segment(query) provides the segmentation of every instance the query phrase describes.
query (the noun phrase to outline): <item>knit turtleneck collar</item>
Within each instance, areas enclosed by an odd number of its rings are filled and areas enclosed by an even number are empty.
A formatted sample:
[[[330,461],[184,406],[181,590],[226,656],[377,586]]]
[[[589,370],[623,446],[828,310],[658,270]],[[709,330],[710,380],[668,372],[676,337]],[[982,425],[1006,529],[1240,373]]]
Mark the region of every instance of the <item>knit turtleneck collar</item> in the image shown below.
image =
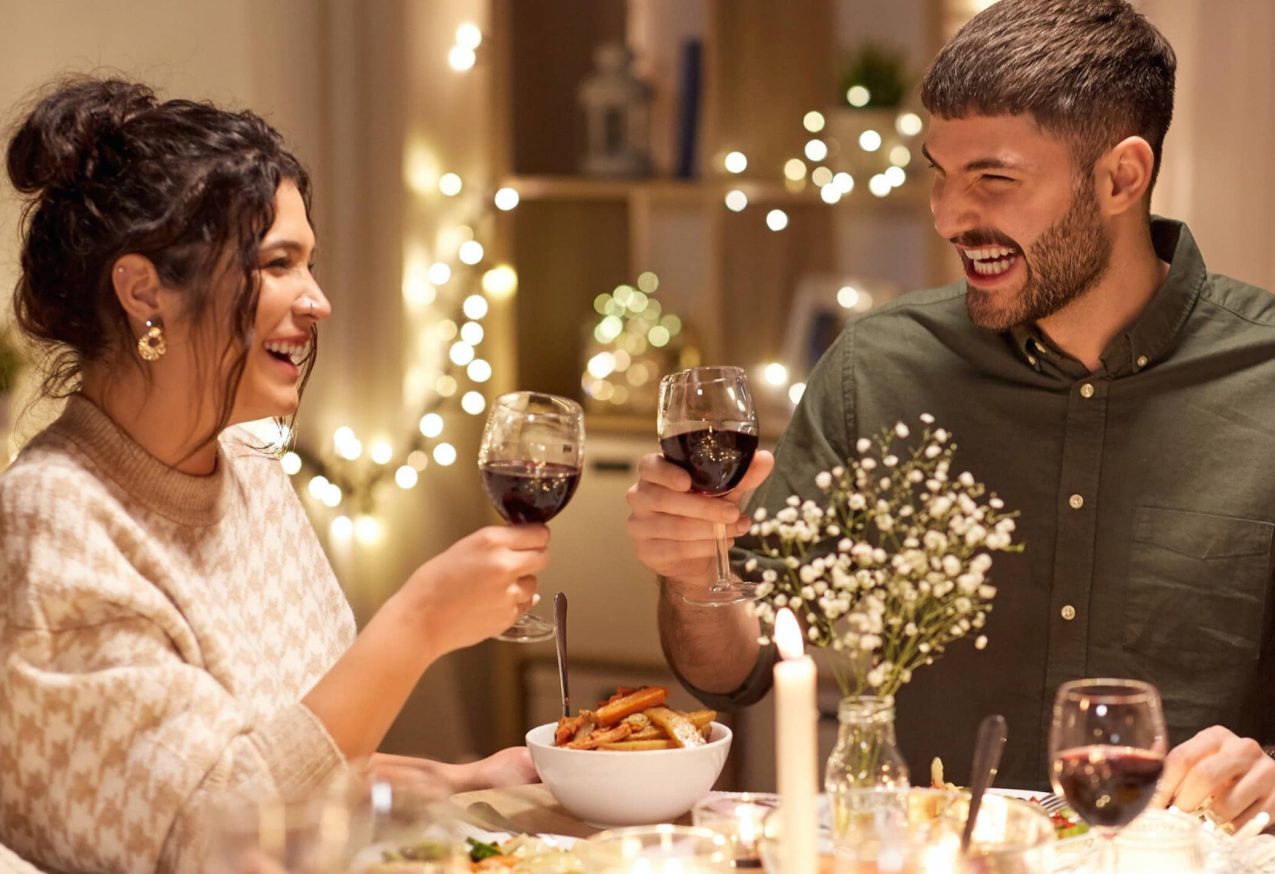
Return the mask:
[[[74,443],[101,469],[101,473],[149,509],[179,524],[194,526],[213,524],[223,517],[229,504],[230,484],[225,449],[219,440],[215,471],[208,476],[195,476],[176,470],[147,452],[99,408],[80,394],[73,394],[69,398],[63,413],[49,429]]]

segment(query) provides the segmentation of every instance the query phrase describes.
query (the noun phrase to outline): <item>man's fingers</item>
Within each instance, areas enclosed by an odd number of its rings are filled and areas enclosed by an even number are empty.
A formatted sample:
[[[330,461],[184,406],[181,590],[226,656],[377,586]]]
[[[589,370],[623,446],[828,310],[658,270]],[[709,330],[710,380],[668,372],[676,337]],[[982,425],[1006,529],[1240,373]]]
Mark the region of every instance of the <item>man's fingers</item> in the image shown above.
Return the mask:
[[[1216,815],[1224,821],[1234,822],[1238,827],[1264,808],[1275,789],[1275,762],[1259,751],[1255,760],[1251,756],[1242,754],[1236,757],[1241,763],[1241,777],[1228,791],[1216,796],[1210,807]]]
[[[1233,737],[1230,732],[1215,725],[1198,733],[1190,739],[1171,750],[1166,757],[1164,770],[1158,784],[1157,790],[1151,804],[1156,807],[1165,807],[1170,803],[1175,803],[1183,781],[1197,763],[1217,752],[1228,737]],[[1202,795],[1197,802],[1204,800]]]
[[[685,492],[691,488],[691,477],[685,470],[667,461],[661,453],[648,453],[640,458],[637,467],[639,480],[663,487],[674,491]]]
[[[771,452],[759,449],[755,454],[746,473],[737,487],[730,493],[730,497],[738,504],[742,504],[747,495],[760,486],[773,470],[776,462]]]
[[[658,540],[687,541],[712,540],[715,536],[716,523],[700,519],[694,519],[662,513],[632,514],[627,522],[630,535],[634,540]]]
[[[700,520],[732,524],[741,517],[738,505],[725,498],[717,498],[686,492],[679,492],[641,481],[628,489],[627,501],[634,514],[660,513]]]

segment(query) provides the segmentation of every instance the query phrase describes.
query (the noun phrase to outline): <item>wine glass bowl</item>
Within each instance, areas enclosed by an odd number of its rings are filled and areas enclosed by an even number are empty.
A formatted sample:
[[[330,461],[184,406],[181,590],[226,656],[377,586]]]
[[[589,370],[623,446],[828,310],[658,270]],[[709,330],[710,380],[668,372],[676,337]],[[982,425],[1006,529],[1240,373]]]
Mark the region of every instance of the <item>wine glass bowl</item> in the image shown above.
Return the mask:
[[[1154,686],[1143,681],[1105,678],[1070,681],[1061,685],[1056,695],[1049,737],[1050,777],[1054,790],[1065,797],[1074,811],[1102,836],[1103,870],[1114,871],[1116,864],[1112,839],[1117,832],[1140,815],[1150,802],[1163,769],[1168,744],[1160,695]]]
[[[664,458],[691,475],[691,492],[711,496],[726,495],[736,488],[746,473],[758,446],[758,429],[756,411],[744,371],[737,367],[708,366],[693,368],[666,375],[660,383],[657,430]],[[705,592],[685,594],[687,602],[710,606],[719,606],[756,600],[755,586],[737,579],[730,571],[725,526],[719,523],[715,527],[716,555],[716,580]]]
[[[560,513],[575,493],[582,470],[584,446],[584,421],[581,406],[572,400],[549,394],[523,391],[502,395],[494,401],[483,432],[477,461],[484,490],[499,514],[510,524],[545,523]],[[528,612],[496,639],[514,642],[533,642],[553,637],[552,624]]]

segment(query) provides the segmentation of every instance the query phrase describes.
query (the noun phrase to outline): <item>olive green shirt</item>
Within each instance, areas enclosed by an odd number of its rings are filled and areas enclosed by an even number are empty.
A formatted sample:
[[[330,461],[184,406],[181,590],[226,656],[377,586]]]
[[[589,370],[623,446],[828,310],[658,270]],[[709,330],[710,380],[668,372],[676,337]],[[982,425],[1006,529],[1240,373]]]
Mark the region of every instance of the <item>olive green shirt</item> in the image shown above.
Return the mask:
[[[998,785],[1043,786],[1047,777],[1047,737],[1055,689],[1064,680],[1088,676],[1134,677],[1154,682],[1162,693],[1171,743],[1177,744],[1208,725],[1221,724],[1266,744],[1275,740],[1275,696],[1271,696],[1272,630],[1272,535],[1275,530],[1275,297],[1253,286],[1207,272],[1200,253],[1184,224],[1154,219],[1151,232],[1157,253],[1172,266],[1162,287],[1132,326],[1112,340],[1095,372],[1056,350],[1033,328],[1001,333],[975,328],[967,316],[963,283],[908,295],[852,323],[820,361],[778,449],[776,469],[753,503],[778,509],[789,494],[817,497],[814,476],[852,456],[858,438],[929,412],[957,443],[955,470],[968,470],[1021,514],[1015,539],[1026,547],[1021,554],[996,554],[989,578],[999,589],[985,631],[989,646],[977,652],[969,640],[956,641],[935,664],[920,669],[896,697],[900,746],[915,775],[925,775],[932,756],[943,756],[950,779],[965,781],[978,722],[986,713],[1003,713],[1010,727]],[[719,705],[756,701],[770,688],[772,649],[766,650],[751,679],[731,696],[700,695]]]

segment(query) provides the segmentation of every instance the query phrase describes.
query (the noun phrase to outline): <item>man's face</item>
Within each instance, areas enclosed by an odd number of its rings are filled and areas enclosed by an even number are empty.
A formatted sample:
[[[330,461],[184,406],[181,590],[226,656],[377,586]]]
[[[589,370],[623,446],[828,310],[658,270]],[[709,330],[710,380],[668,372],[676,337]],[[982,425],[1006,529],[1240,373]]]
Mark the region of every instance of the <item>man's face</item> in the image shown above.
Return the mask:
[[[1098,208],[1091,170],[1077,174],[1072,147],[1063,139],[1045,132],[1028,116],[973,116],[956,119],[932,118],[924,150],[935,172],[930,201],[937,232],[956,246],[966,272],[968,313],[975,324],[995,331],[1038,321],[1058,312],[1092,288],[1107,270],[1112,243]]]

